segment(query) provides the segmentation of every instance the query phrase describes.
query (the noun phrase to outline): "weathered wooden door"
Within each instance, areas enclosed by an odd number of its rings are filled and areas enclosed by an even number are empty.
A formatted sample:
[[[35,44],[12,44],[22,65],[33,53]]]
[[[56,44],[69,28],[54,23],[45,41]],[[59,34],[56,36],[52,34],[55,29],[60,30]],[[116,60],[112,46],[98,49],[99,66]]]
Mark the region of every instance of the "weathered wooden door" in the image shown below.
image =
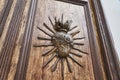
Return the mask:
[[[0,80],[119,80],[120,78],[119,67],[118,62],[111,38],[109,32],[103,13],[101,5],[99,0],[98,1],[94,0],[1,0],[0,3]],[[61,34],[61,31],[66,33],[64,35],[68,34],[72,34],[72,44],[75,47],[70,47],[70,53],[61,58],[62,54],[56,54],[59,50],[59,46],[53,45],[53,39],[58,40],[60,40],[56,38],[56,32]],[[65,25],[61,28],[55,31],[55,24],[60,26],[61,25]],[[63,50],[67,49],[65,44]],[[70,36],[67,41],[71,40]],[[54,38],[51,38],[51,36],[55,36]],[[45,53],[49,51],[49,54]],[[53,56],[55,53],[57,56]],[[63,22],[65,24],[60,24]],[[63,39],[68,39],[64,37]],[[67,25],[67,28],[64,26]]]

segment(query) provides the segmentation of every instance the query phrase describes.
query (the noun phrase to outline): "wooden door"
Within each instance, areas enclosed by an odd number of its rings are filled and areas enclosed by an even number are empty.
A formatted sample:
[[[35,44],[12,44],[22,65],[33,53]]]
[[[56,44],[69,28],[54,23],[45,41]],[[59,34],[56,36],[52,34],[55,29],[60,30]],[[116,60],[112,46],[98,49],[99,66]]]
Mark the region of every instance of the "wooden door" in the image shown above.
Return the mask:
[[[116,80],[120,79],[119,66],[116,54],[114,48],[105,19],[103,14],[101,5],[100,1],[90,0],[14,0],[8,1],[10,0],[4,0],[0,5],[0,46],[0,80]],[[70,48],[66,55],[61,57],[62,54],[58,53],[60,51],[56,45],[60,41],[56,36],[58,34],[63,34],[64,31],[64,36],[69,34],[73,37],[69,37],[72,41],[73,47],[67,46]],[[55,25],[60,21],[59,25],[63,25],[62,29],[57,26],[58,30],[55,29]],[[57,43],[54,44],[53,40],[57,40]],[[63,50],[67,49],[65,44]],[[67,24],[67,28],[65,28],[65,24]],[[63,42],[62,45],[67,42]],[[52,55],[57,55],[55,57]],[[65,37],[62,40],[67,38]]]
[[[75,51],[71,51],[75,53],[83,56],[81,58],[79,57],[74,56],[75,59],[79,61],[80,64],[84,66],[83,69],[71,60],[69,59],[70,64],[71,62],[72,70],[74,72],[70,73],[68,70],[67,65],[65,59],[63,60],[64,64],[64,76],[65,80],[76,80],[80,79],[89,80],[94,80],[93,68],[92,63],[90,46],[88,36],[87,26],[86,21],[85,17],[84,8],[83,6],[76,5],[63,2],[51,0],[45,0],[43,1],[38,1],[38,5],[36,11],[34,25],[33,33],[32,38],[32,45],[48,45],[52,42],[49,40],[40,40],[36,37],[49,38],[50,40],[50,36],[45,34],[43,31],[39,30],[40,29],[39,28],[45,31],[46,32],[51,35],[55,35],[56,33],[54,34],[46,28],[43,24],[44,23],[51,29],[53,30],[53,26],[52,26],[50,21],[48,17],[50,17],[54,25],[55,23],[54,17],[59,18],[61,19],[62,13],[63,15],[63,22],[65,23],[66,20],[72,20],[71,26],[70,27],[72,28],[77,25],[78,27],[69,32],[69,34],[70,34],[79,30],[81,32],[75,36],[73,37],[76,38],[80,38],[85,37],[84,39],[78,40],[73,41],[79,43],[84,43],[84,45],[75,45],[76,48],[88,53],[89,55],[73,50]],[[46,61],[47,62],[52,55],[56,53],[49,54],[45,56],[41,56],[43,53],[54,48],[54,46],[40,47],[34,47],[32,46],[30,54],[29,59],[28,67],[26,77],[27,80],[31,79],[32,80],[40,79],[49,80],[58,80],[62,78],[61,73],[61,63],[59,60],[57,67],[57,69],[53,72],[51,72],[51,67],[59,57],[55,57],[43,70],[42,67]],[[28,77],[31,76],[34,75],[34,77]],[[88,26],[89,28],[90,26],[90,25]],[[38,28],[36,27],[40,27]]]

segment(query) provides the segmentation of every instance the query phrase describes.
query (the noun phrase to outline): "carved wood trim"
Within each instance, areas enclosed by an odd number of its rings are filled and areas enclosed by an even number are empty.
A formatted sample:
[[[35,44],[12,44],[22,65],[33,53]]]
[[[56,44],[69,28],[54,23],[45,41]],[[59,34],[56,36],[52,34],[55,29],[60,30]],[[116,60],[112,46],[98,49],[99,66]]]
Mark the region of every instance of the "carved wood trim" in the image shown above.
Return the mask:
[[[94,34],[95,29],[93,27],[93,23],[92,25],[91,18],[92,18],[90,12],[89,8],[90,10],[89,6],[90,8],[89,3],[86,3],[88,4],[84,6],[85,10],[86,20],[88,32],[88,35],[90,43],[91,54],[93,67],[94,72],[95,80],[104,80],[104,79],[101,66],[100,63],[100,59],[98,54],[96,53],[98,53],[97,50],[98,52],[97,46],[96,42],[97,44],[97,40],[95,38],[95,32]]]
[[[86,0],[57,0],[55,1],[60,1],[70,3],[83,6],[88,3],[87,2]]]
[[[36,10],[37,0],[31,0],[31,2],[28,15],[27,22],[24,34],[24,39],[23,37],[22,45],[20,51],[19,59],[16,72],[14,79],[15,80],[25,80],[27,68],[29,56],[31,46],[31,42],[32,38],[31,40],[33,31],[34,18]]]
[[[9,13],[13,2],[13,0],[6,0],[5,3],[5,4],[0,15],[0,37],[1,37],[4,27],[5,24]]]
[[[16,40],[19,30],[22,17],[22,15],[25,5],[25,0],[17,0],[16,6],[14,11],[13,14],[12,19],[9,26],[7,34],[5,40],[5,42],[4,42],[2,50],[0,54],[0,80],[6,80],[7,78],[10,67],[11,59],[12,59],[13,51],[15,46]]]
[[[113,42],[112,37],[110,33],[110,31],[105,18],[101,4],[100,0],[91,0],[93,9],[94,11],[95,18],[97,25],[97,30],[99,37],[101,48],[101,53],[103,60],[104,69],[108,80],[119,80],[120,78],[120,66],[117,54],[115,50],[115,48]]]

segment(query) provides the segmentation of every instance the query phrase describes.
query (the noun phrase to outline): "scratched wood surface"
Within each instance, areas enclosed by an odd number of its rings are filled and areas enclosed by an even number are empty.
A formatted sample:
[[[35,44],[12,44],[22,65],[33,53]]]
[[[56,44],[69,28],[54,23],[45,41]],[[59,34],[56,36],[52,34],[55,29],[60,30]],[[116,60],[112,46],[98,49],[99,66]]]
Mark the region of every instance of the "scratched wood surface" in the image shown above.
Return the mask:
[[[36,28],[38,27],[46,31],[47,33],[52,34],[49,30],[46,29],[43,25],[44,21],[52,30],[53,28],[48,18],[49,16],[52,20],[54,24],[54,17],[61,18],[62,14],[64,15],[64,21],[68,20],[72,20],[72,23],[71,28],[77,25],[78,27],[69,33],[75,32],[74,31],[78,30],[81,32],[74,37],[84,37],[86,38],[82,40],[78,40],[75,42],[83,43],[86,45],[82,46],[76,46],[77,48],[82,50],[88,53],[90,55],[86,55],[78,52],[74,50],[71,50],[74,52],[82,55],[82,58],[81,58],[74,56],[73,57],[77,59],[81,65],[85,66],[82,68],[75,63],[70,59],[68,60],[71,64],[73,73],[69,73],[68,69],[67,64],[68,63],[64,62],[65,69],[64,70],[64,76],[65,80],[95,80],[95,76],[93,66],[94,63],[92,61],[90,46],[88,35],[89,33],[87,27],[87,23],[85,15],[85,10],[83,6],[67,3],[54,0],[0,0],[0,80],[51,80],[60,80],[62,79],[61,74],[61,63],[59,63],[55,72],[51,72],[51,67],[56,60],[58,58],[54,58],[43,70],[42,66],[49,58],[52,55],[44,56],[46,57],[41,56],[42,53],[52,48],[53,47],[48,47],[36,48],[32,46],[35,44],[43,44],[50,43],[50,41],[38,40],[37,38],[38,36],[43,37],[50,37],[45,34]],[[32,38],[26,39],[27,38],[25,34],[29,35],[30,30],[26,30],[32,25],[27,25],[27,23],[31,24],[26,20],[31,19],[33,18],[29,18],[30,8],[34,8],[33,3],[33,2],[37,2],[37,4],[34,23],[33,28],[30,33],[31,33]],[[31,43],[25,45],[24,47],[28,46],[31,48],[23,48],[23,43],[27,43],[28,42],[23,42],[28,40],[31,39]],[[28,55],[26,54],[28,50],[31,51],[29,52],[30,54]],[[21,76],[25,75],[25,77],[20,78],[22,77]],[[33,15],[31,10],[31,16]],[[27,50],[23,50],[25,49],[29,49]],[[99,53],[98,53],[100,56],[100,51]],[[98,58],[101,59],[101,57]],[[102,66],[102,64],[99,65]],[[23,61],[23,66],[22,64]]]
[[[92,68],[91,55],[89,45],[88,35],[87,30],[86,23],[85,19],[84,8],[81,6],[76,5],[62,2],[51,0],[41,0],[37,2],[39,3],[38,4],[35,16],[35,21],[33,34],[32,41],[32,45],[37,44],[43,44],[50,43],[50,41],[45,41],[37,40],[38,35],[39,36],[44,37],[50,37],[45,34],[37,29],[37,26],[44,30],[50,34],[52,34],[51,32],[46,29],[43,25],[43,21],[44,22],[52,29],[52,26],[48,18],[49,15],[54,23],[54,17],[61,18],[61,15],[64,14],[64,21],[68,20],[72,20],[73,22],[71,26],[72,27],[76,26],[74,25],[79,25],[77,26],[79,27],[72,31],[80,30],[80,34],[74,37],[87,37],[83,40],[76,41],[78,42],[85,43],[85,45],[81,47],[82,46],[75,46],[77,47],[88,53],[89,53],[89,55],[85,55],[81,53],[75,52],[82,55],[84,57],[80,58],[73,56],[85,67],[83,68],[79,67],[76,63],[72,62],[69,58],[69,60],[72,66],[73,72],[74,73],[69,73],[66,63],[65,64],[65,70],[64,72],[65,76],[65,80],[94,80],[93,67]],[[50,67],[51,69],[51,65],[55,62],[56,58],[50,62],[48,66],[46,68],[42,69],[42,64],[43,66],[44,62],[48,60],[51,55],[44,57],[41,56],[42,53],[52,48],[53,47],[49,47],[35,48],[32,46],[31,47],[31,51],[29,59],[29,63],[28,66],[26,79],[29,80],[61,80],[61,64],[59,63],[57,68],[55,72],[51,72]]]

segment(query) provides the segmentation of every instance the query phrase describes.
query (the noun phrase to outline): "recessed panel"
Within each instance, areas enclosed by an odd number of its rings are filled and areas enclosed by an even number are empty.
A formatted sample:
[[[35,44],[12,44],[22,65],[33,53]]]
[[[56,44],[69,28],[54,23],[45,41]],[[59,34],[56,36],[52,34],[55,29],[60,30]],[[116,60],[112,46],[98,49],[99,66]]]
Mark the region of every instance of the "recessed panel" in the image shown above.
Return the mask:
[[[94,80],[93,68],[92,64],[90,47],[89,42],[87,29],[85,15],[84,11],[84,7],[79,5],[62,2],[53,0],[39,0],[37,4],[37,8],[35,16],[34,28],[32,38],[32,43],[31,50],[27,72],[26,80],[59,80],[63,79],[63,74],[64,76],[64,80]],[[60,42],[56,42],[52,47],[51,44],[53,44],[52,40],[48,40],[53,38],[49,35],[56,36],[57,32],[59,34],[64,33],[64,36],[69,35],[67,34],[71,35],[78,31],[80,31],[73,36],[72,37],[72,41],[74,48],[71,48],[71,45],[69,50],[67,52],[68,54],[61,58],[60,56],[63,55],[56,52],[61,52],[63,51],[58,51],[62,48],[58,49],[60,47],[55,44],[59,43]],[[64,70],[62,66],[61,61],[62,60],[58,61],[56,69],[52,73],[51,70],[52,67],[58,59],[62,59],[64,68]],[[54,49],[52,48],[57,48],[57,50],[55,52],[47,54],[48,55],[42,56],[42,54],[43,54],[47,51]],[[56,21],[61,24],[57,24],[59,25],[63,25],[62,29],[60,28],[59,30],[55,30]],[[58,56],[54,57],[51,61],[50,59],[53,54],[57,54]],[[50,61],[43,69],[43,67],[48,60],[50,60]],[[66,60],[66,58],[67,58],[70,65],[69,67]],[[67,38],[62,38],[62,42],[67,43],[63,41]],[[78,54],[76,55],[69,53],[68,52],[72,52],[76,54]],[[74,58],[72,60],[68,55],[69,55]],[[70,66],[71,68],[72,72],[70,72],[69,68]],[[42,47],[39,45],[49,45],[47,46],[42,46]],[[66,28],[66,24],[70,26]],[[66,47],[65,46],[68,44],[64,45],[65,49],[66,51]],[[35,47],[36,44],[39,47]],[[40,37],[43,38],[45,39],[40,39]],[[81,57],[77,56],[78,55],[81,55]],[[62,43],[61,43],[62,46],[64,44]],[[59,40],[58,37],[57,40]],[[80,66],[81,64],[82,66],[82,67]],[[45,27],[47,26],[48,28]],[[69,30],[72,29],[71,31]],[[79,44],[74,44],[77,43]],[[79,63],[80,65],[77,64]],[[67,23],[68,20],[68,24]]]

